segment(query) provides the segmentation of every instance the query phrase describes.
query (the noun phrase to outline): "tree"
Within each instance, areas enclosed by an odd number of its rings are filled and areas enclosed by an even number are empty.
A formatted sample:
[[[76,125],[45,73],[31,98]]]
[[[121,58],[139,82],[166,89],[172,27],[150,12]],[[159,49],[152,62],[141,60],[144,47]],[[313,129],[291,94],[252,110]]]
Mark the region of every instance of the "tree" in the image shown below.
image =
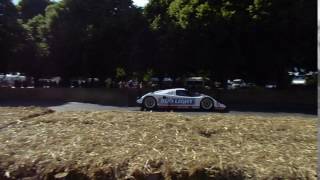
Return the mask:
[[[147,6],[143,9],[134,6],[131,0],[63,0],[53,4],[48,0],[23,0],[17,5],[23,20],[19,20],[17,10],[9,0],[2,0],[0,4],[0,71],[25,71],[38,76],[47,75],[58,75],[66,78],[77,77],[97,77],[101,79],[114,76],[117,67],[122,67],[129,75],[133,72],[143,72],[147,69],[153,69],[152,74],[175,77],[204,72],[213,80],[225,81],[231,78],[242,78],[262,84],[268,81],[277,81],[281,84],[285,84],[286,71],[295,66],[311,70],[316,70],[316,31],[312,28],[316,18],[315,1],[300,0],[296,1],[286,0],[219,0],[215,1],[207,0],[150,0]]]
[[[312,69],[316,68],[315,54],[316,50],[312,45],[315,40],[315,31],[312,31],[312,21],[316,19],[315,1],[265,0],[251,0],[239,1],[235,0],[221,1],[197,0],[165,0],[161,1],[150,1],[145,10],[145,12],[151,27],[156,35],[159,56],[164,61],[162,69],[165,69],[172,73],[171,65],[173,64],[176,74],[183,74],[185,71],[190,72],[196,72],[201,69],[212,72],[213,76],[212,79],[216,79],[225,81],[228,78],[234,78],[239,77],[258,82],[262,84],[268,81],[273,81],[277,80],[280,84],[284,83],[284,75],[289,67],[297,65]]]
[[[50,0],[21,0],[18,5],[18,8],[21,14],[21,18],[26,21],[27,20],[32,18],[38,15],[44,15],[46,7],[51,4]]]
[[[126,73],[124,69],[119,67],[117,68],[116,69],[116,73],[115,77],[120,80],[122,80],[126,77]]]
[[[143,19],[141,19],[141,10],[132,5],[131,1],[125,1],[121,0],[113,1],[106,0],[102,1],[74,0],[66,0],[48,7],[45,16],[48,23],[48,38],[49,50],[51,54],[50,58],[57,64],[57,74],[62,74],[68,77],[79,76],[94,76],[102,79],[108,76],[114,76],[113,70],[119,66],[128,68],[135,67],[136,63],[133,61],[138,61],[142,54],[138,45],[140,42],[139,38],[145,31]]]
[[[41,15],[37,15],[22,25],[26,33],[25,46],[24,54],[23,52],[20,59],[27,59],[22,64],[26,69],[23,71],[29,73],[36,77],[40,77],[46,75],[52,75],[53,73],[52,69],[53,65],[49,60],[49,56],[50,54],[47,39],[48,33],[48,29],[45,17]]]
[[[143,76],[143,81],[145,82],[149,82],[153,76],[154,74],[153,70],[152,69],[148,69],[146,73],[145,71],[145,74]]]
[[[10,0],[3,0],[1,1],[0,2],[0,72],[7,72],[10,65],[11,65],[15,55],[21,51],[21,41],[23,38],[23,30],[17,19],[18,13],[17,15],[17,11],[15,7]]]

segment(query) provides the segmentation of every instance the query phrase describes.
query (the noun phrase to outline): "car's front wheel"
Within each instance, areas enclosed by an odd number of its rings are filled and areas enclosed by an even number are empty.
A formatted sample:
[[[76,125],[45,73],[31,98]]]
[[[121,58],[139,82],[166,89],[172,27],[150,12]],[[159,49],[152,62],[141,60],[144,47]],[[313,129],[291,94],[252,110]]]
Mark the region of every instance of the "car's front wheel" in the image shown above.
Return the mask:
[[[201,109],[207,111],[209,111],[213,109],[214,108],[214,104],[212,100],[209,98],[205,98],[201,100],[200,105]]]
[[[145,108],[147,110],[153,110],[157,108],[157,103],[155,98],[153,97],[146,97],[143,101],[143,108]]]

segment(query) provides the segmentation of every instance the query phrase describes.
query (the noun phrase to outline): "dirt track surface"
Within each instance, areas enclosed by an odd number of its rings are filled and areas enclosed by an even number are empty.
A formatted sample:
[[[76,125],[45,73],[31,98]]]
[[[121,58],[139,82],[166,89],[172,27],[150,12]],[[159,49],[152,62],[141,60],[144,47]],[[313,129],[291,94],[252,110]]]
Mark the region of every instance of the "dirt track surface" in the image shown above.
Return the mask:
[[[140,111],[140,107],[124,107],[108,106],[95,104],[85,103],[73,102],[69,102],[64,104],[55,106],[50,106],[49,108],[53,110],[58,112],[73,111],[103,111],[108,110],[127,111]],[[273,112],[264,112],[236,111],[232,111],[232,110],[229,112],[224,114],[236,115],[234,114],[245,115],[250,115],[255,116],[253,115],[262,116],[275,116],[273,117],[282,116],[290,116],[311,117],[315,117],[315,115],[296,113]],[[189,116],[208,115],[216,113],[220,113],[218,112],[204,112],[195,110],[193,111],[187,111],[177,110],[179,111],[174,111],[174,112]],[[157,111],[160,112],[167,112],[165,111]]]
[[[140,107],[123,107],[103,105],[97,104],[77,102],[33,102],[27,101],[29,102],[0,102],[0,107],[12,107],[29,106],[46,107],[50,109],[58,112],[77,111],[106,111],[110,110],[123,111],[130,111],[135,112],[140,111]],[[253,111],[249,111],[233,110],[231,109],[226,115],[240,115],[261,116],[276,117],[287,116],[310,117],[316,117],[316,115],[310,114],[298,113],[278,112],[266,111],[266,112],[251,110]],[[220,112],[204,112],[196,110],[192,111],[185,111],[179,110],[174,112],[189,116],[207,115],[219,113]],[[158,111],[161,112],[167,112],[165,111]]]

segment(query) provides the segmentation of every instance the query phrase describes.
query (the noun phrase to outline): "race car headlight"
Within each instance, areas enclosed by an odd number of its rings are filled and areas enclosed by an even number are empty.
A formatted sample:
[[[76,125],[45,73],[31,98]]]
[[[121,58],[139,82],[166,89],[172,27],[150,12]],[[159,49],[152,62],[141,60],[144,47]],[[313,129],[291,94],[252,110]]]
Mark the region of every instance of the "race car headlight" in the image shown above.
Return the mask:
[[[135,101],[139,104],[142,104],[142,98],[139,98]]]

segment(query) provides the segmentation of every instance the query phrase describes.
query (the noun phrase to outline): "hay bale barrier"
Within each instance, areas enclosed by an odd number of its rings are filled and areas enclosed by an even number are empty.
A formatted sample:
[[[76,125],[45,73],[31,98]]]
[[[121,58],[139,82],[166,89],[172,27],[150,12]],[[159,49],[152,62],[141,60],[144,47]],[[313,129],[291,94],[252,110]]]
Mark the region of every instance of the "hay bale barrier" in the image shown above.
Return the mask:
[[[102,112],[66,112],[60,113],[40,108],[0,108],[0,142],[0,179],[143,179],[155,180],[160,179],[301,179],[316,179],[317,155],[317,137],[316,118],[282,117],[262,117],[238,115],[216,114],[193,117],[188,117],[174,113],[152,112],[118,112],[114,111]]]

